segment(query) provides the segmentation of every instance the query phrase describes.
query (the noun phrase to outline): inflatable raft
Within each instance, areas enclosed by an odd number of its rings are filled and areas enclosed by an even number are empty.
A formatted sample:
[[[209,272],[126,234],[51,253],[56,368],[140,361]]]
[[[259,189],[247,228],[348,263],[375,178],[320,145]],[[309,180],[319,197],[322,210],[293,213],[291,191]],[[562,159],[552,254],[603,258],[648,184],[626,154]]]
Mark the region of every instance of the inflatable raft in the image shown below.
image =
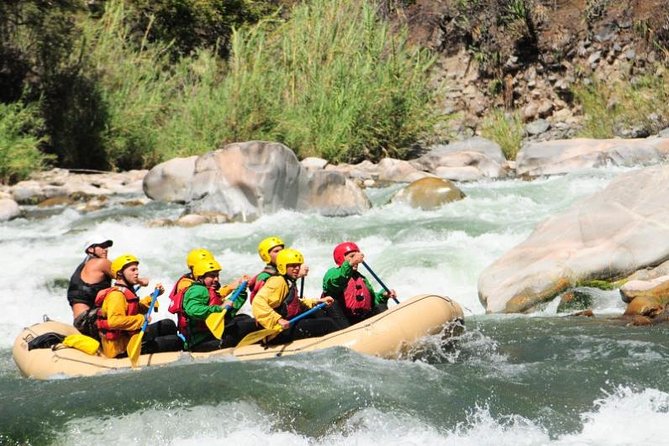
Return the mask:
[[[397,357],[410,348],[422,337],[442,333],[448,337],[463,326],[464,318],[461,306],[449,298],[436,295],[418,295],[391,307],[385,312],[343,330],[320,337],[297,340],[287,344],[267,346],[257,344],[236,348],[228,348],[205,353],[169,352],[141,355],[137,369],[162,366],[178,361],[194,361],[218,358],[234,358],[238,360],[256,360],[291,355],[334,347],[344,347],[360,353],[392,359]],[[28,343],[37,336],[52,332],[67,336],[79,332],[71,325],[49,320],[24,329],[14,342],[13,357],[23,376],[39,379],[67,377],[89,376],[132,368],[129,358],[115,359],[106,358],[100,354],[90,355],[76,349],[67,347],[61,344],[48,348],[28,349]]]

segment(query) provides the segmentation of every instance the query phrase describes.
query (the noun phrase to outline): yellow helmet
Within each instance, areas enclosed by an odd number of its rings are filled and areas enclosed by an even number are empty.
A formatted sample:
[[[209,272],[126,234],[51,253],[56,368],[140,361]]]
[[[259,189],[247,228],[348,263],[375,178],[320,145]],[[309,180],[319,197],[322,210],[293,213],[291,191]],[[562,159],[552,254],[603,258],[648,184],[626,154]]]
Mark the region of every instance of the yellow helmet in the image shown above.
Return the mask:
[[[121,255],[113,260],[111,264],[111,271],[113,278],[117,277],[118,273],[123,271],[124,268],[133,263],[139,264],[139,261],[135,255],[126,253]]]
[[[279,237],[274,236],[263,239],[259,244],[258,247],[258,252],[261,259],[266,263],[270,263],[271,259],[269,252],[274,248],[278,246],[285,246],[285,244]]]
[[[286,274],[286,269],[287,265],[294,264],[304,264],[304,258],[302,253],[297,250],[290,248],[281,250],[278,254],[276,260],[278,272],[282,275]]]
[[[197,262],[193,267],[193,277],[197,280],[204,275],[210,272],[216,271],[220,271],[222,268],[218,261],[212,258],[210,259],[204,259]]]
[[[186,263],[188,268],[192,270],[196,263],[197,263],[201,260],[210,260],[215,258],[213,254],[209,251],[203,248],[197,248],[190,251],[187,256]]]

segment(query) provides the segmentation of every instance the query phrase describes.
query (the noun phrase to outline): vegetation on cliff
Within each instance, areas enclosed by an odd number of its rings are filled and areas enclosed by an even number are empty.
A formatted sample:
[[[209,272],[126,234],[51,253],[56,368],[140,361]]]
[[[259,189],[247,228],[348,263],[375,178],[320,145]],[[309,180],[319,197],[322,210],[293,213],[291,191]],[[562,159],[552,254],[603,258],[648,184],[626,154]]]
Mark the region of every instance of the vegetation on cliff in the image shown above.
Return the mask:
[[[499,142],[508,159],[513,159],[527,133],[524,124],[539,117],[566,112],[568,135],[599,137],[648,135],[669,124],[669,75],[665,72],[669,53],[669,6],[661,0],[643,2],[596,0],[565,2],[550,0],[362,0],[356,1],[334,0],[86,0],[14,0],[0,3],[0,181],[6,183],[24,179],[31,171],[53,165],[70,168],[105,169],[147,168],[172,157],[203,153],[233,141],[261,139],[284,142],[301,156],[319,156],[334,162],[375,161],[385,156],[404,158],[416,147],[458,135],[479,134]],[[457,53],[467,54],[465,72],[477,71],[477,76],[453,104],[443,86],[463,81],[443,71],[440,60]],[[459,117],[464,117],[461,128],[453,128]]]
[[[172,157],[202,153],[228,142],[258,139],[283,141],[301,156],[318,155],[333,161],[355,161],[387,155],[396,157],[426,134],[433,122],[430,107],[435,89],[428,86],[428,70],[433,60],[425,51],[408,48],[405,30],[390,31],[388,23],[377,15],[375,5],[366,1],[359,2],[316,0],[294,6],[286,20],[266,2],[187,1],[155,2],[109,0],[102,3],[103,11],[87,10],[76,0],[63,0],[50,6],[38,0],[3,4],[1,13],[4,56],[2,102],[17,104],[1,110],[6,120],[42,118],[45,126],[20,126],[37,159],[35,169],[55,158],[58,165],[71,168],[118,169],[145,168]],[[15,158],[20,150],[13,144],[1,147],[5,158]],[[5,181],[26,177],[25,169],[3,175]],[[167,3],[183,8],[178,14],[166,7]]]

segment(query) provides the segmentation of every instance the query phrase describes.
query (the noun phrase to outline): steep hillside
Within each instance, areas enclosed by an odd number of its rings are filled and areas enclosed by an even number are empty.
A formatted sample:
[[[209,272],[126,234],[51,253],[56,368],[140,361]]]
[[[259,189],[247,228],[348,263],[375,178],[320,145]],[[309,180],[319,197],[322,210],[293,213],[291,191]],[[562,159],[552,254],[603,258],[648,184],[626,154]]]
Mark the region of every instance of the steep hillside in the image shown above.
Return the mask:
[[[574,96],[574,88],[599,81],[609,84],[617,80],[633,83],[641,76],[666,77],[665,71],[669,54],[669,3],[665,0],[448,0],[442,1],[418,0],[398,12],[397,21],[408,24],[413,42],[436,51],[440,55],[434,75],[436,81],[444,81],[445,88],[441,103],[445,112],[457,112],[448,129],[461,134],[479,133],[483,117],[496,107],[518,112],[523,122],[529,123],[541,120],[541,125],[533,130],[536,138],[572,137],[582,122],[581,109]],[[648,128],[620,128],[619,136],[644,136]],[[659,127],[668,125],[666,116],[655,117]]]

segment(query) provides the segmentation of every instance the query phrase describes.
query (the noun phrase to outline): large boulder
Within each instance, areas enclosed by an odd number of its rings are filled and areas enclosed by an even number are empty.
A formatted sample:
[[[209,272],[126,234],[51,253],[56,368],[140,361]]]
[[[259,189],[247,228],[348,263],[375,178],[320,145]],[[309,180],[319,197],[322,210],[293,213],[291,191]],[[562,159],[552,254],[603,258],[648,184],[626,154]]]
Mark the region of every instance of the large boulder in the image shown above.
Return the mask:
[[[429,173],[418,170],[413,164],[407,161],[390,158],[384,158],[378,163],[376,167],[378,174],[377,180],[381,182],[401,182],[410,183],[417,180],[428,177],[434,177],[434,175]]]
[[[623,278],[642,268],[658,264],[669,258],[669,200],[669,165],[643,169],[618,176],[604,190],[576,203],[569,209],[540,223],[527,239],[490,265],[481,273],[478,284],[479,299],[488,312],[522,312],[529,311],[552,299],[559,293],[584,281],[595,279],[610,279]]]
[[[20,209],[18,203],[12,199],[8,198],[0,198],[0,221],[6,221],[14,218],[20,215]]]
[[[310,175],[304,177],[300,189],[297,209],[301,211],[314,211],[327,216],[344,216],[358,214],[371,208],[371,203],[369,199],[359,186],[340,172],[323,170],[314,172]]]
[[[643,139],[609,139],[599,140],[579,138],[575,139],[531,142],[523,146],[516,157],[516,171],[519,176],[535,176],[567,173],[582,170],[612,165],[617,166],[637,166],[658,164],[665,160],[669,157],[669,139],[665,138],[650,137]]]
[[[486,178],[497,178],[505,176],[508,170],[507,162],[499,145],[492,141],[479,137],[473,137],[468,139],[451,143],[446,145],[437,145],[430,148],[429,152],[410,162],[419,169],[433,173],[440,177],[458,181],[471,181]]]
[[[399,191],[390,199],[394,203],[404,203],[414,208],[420,208],[426,210],[434,209],[451,202],[463,199],[465,194],[450,181],[445,179],[433,177],[427,177],[415,181]]]
[[[302,166],[293,152],[283,144],[270,142],[251,141],[231,144],[198,157],[174,159],[154,167],[145,178],[144,187],[147,196],[157,200],[187,203],[187,213],[202,215],[216,215],[218,220],[251,221],[264,214],[284,209],[313,210],[328,215],[348,215],[362,212],[372,205],[359,187],[338,172],[318,169],[308,169]]]
[[[190,186],[193,180],[195,165],[198,156],[193,156],[186,158],[175,158],[159,164],[150,170],[143,179],[143,189],[145,194],[150,198],[154,200],[168,202],[187,202],[191,197],[191,193]]]
[[[252,220],[267,212],[274,212],[281,209],[295,209],[297,205],[299,181],[302,168],[295,154],[284,144],[258,141],[229,144],[221,149],[200,156],[195,163],[193,179],[191,185],[191,199],[188,206],[192,213],[217,212],[227,215],[234,220]]]

